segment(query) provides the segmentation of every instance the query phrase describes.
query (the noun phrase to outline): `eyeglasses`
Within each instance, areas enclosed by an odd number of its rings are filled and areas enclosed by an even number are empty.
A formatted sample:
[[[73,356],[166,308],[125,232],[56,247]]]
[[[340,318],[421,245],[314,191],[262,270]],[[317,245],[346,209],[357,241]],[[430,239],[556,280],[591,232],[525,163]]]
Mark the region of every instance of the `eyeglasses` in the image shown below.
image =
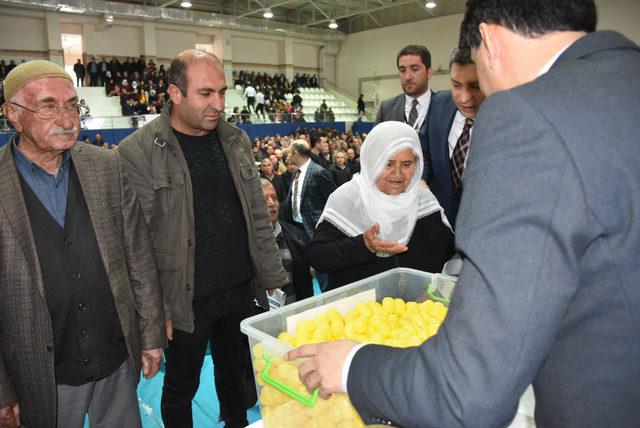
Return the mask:
[[[13,102],[9,103],[36,114],[41,120],[47,120],[57,118],[61,109],[71,116],[75,116],[84,115],[89,113],[89,108],[85,104],[79,103],[74,103],[61,106],[54,104],[50,104],[34,109],[29,108],[20,104]]]

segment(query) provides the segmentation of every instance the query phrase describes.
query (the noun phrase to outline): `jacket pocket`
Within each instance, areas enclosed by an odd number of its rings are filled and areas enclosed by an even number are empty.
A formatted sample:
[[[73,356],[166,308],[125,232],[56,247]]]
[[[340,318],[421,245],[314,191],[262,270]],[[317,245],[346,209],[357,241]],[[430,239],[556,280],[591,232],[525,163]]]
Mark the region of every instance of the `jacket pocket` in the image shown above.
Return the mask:
[[[156,261],[158,270],[163,271],[178,271],[178,256],[160,251],[155,250],[156,257]]]
[[[241,173],[244,179],[249,180],[254,179],[257,174],[257,168],[254,161],[250,159],[246,152],[242,151],[241,156]]]
[[[176,172],[162,172],[154,175],[153,179],[155,196],[156,212],[161,212],[166,214],[175,215],[181,212],[182,208],[183,199],[185,195],[184,191],[185,185],[185,177],[182,171]]]

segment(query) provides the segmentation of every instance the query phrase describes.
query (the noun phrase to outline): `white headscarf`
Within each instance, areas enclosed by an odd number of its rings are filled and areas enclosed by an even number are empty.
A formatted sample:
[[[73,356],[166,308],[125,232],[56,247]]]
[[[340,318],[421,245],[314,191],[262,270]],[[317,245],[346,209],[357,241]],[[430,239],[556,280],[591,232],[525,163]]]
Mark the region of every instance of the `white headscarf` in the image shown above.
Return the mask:
[[[354,176],[352,180],[344,184],[331,194],[318,223],[327,220],[348,236],[357,236],[362,234],[376,222],[380,225],[379,237],[383,240],[394,241],[406,245],[409,241],[417,220],[440,210],[443,223],[450,227],[443,210],[434,195],[420,184],[423,168],[422,152],[417,133],[413,128],[403,122],[387,121],[375,126],[366,138],[362,146],[360,159],[361,173]],[[410,148],[416,156],[416,166],[414,174],[406,190],[399,195],[389,195],[382,192],[376,185],[376,181],[392,157],[399,152]]]

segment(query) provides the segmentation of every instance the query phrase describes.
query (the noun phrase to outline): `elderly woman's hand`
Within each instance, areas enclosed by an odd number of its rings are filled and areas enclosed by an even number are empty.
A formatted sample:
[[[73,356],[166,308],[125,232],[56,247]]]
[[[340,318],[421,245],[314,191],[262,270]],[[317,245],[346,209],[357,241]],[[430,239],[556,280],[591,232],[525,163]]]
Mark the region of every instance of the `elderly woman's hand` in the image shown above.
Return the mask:
[[[365,244],[369,251],[376,253],[397,254],[405,252],[408,250],[408,246],[392,241],[387,241],[381,240],[378,236],[380,226],[376,223],[365,231],[363,234]]]

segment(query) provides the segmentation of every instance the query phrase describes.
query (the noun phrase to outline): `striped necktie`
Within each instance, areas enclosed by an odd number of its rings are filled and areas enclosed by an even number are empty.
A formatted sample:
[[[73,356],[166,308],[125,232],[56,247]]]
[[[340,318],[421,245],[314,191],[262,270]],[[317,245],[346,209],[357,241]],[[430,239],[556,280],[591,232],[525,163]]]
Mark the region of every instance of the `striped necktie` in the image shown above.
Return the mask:
[[[297,170],[294,182],[294,186],[292,200],[292,215],[294,220],[294,222],[297,215],[298,211],[297,201],[299,189],[300,170]]]
[[[412,105],[407,122],[408,125],[413,127],[418,117],[418,113],[417,108],[418,102],[417,98],[412,101]]]
[[[467,118],[465,121],[462,133],[457,141],[456,145],[454,148],[450,161],[451,170],[454,189],[456,189],[460,186],[466,158],[469,149],[470,131],[474,123],[474,119]]]

